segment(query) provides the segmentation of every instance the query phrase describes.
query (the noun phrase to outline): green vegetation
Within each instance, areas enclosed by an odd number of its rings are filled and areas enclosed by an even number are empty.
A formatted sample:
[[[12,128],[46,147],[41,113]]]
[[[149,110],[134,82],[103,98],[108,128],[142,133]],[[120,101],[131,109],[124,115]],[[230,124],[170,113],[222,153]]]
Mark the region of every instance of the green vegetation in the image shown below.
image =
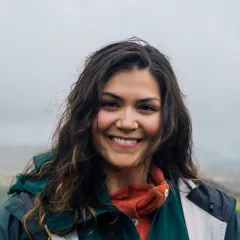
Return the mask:
[[[9,188],[10,187],[0,187],[0,207],[8,198],[7,192]]]
[[[240,214],[240,202],[238,202],[237,205],[237,210]]]

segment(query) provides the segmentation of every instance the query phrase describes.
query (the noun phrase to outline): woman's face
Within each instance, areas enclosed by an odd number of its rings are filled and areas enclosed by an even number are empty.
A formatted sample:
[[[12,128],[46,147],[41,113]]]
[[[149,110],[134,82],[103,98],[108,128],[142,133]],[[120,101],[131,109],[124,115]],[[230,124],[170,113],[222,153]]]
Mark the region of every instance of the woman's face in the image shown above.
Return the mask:
[[[159,131],[161,126],[161,98],[158,84],[155,78],[149,73],[148,69],[143,70],[136,69],[129,71],[122,71],[115,74],[106,82],[101,99],[101,107],[95,120],[92,127],[92,132],[95,145],[101,155],[109,165],[115,168],[120,169],[132,167],[138,165],[138,164],[149,145]]]

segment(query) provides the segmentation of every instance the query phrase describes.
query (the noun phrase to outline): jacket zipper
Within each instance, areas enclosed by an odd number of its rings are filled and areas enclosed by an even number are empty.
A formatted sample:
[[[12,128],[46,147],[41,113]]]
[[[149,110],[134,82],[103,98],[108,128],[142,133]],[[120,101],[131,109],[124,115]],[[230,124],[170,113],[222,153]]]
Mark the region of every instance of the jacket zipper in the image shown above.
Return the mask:
[[[116,210],[115,211],[128,218],[132,225],[132,226],[136,232],[136,234],[138,238],[135,240],[141,240],[140,237],[140,236],[134,223],[130,217],[124,213],[119,211],[115,206],[112,207]]]
[[[136,227],[132,219],[127,215],[123,213],[122,214],[124,215],[130,220],[132,225],[136,232],[137,237],[138,235],[138,240],[140,240],[140,236]]]
[[[150,237],[153,227],[155,221],[159,212],[160,208],[158,208],[153,218],[149,231],[147,238],[147,240],[150,240]]]

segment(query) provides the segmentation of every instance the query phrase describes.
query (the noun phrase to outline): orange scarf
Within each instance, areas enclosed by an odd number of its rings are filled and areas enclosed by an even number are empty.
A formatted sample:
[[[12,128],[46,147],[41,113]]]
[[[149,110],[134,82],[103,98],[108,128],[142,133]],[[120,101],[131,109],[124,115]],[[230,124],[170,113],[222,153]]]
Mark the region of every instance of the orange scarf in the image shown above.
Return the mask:
[[[150,214],[152,213],[164,203],[168,195],[169,186],[165,180],[162,170],[158,168],[154,167],[151,172],[150,180],[150,184],[142,185],[130,185],[123,189],[113,194],[109,194],[113,205],[120,211],[132,218],[139,233],[141,240],[146,240],[148,235],[149,230],[151,225],[151,221]]]

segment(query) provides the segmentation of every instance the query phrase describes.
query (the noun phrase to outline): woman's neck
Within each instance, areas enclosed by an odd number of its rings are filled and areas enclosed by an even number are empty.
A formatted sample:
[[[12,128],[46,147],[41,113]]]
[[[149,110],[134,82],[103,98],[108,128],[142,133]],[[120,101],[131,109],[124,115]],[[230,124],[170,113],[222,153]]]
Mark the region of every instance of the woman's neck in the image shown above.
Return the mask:
[[[114,193],[124,188],[129,185],[134,184],[147,184],[147,180],[148,170],[144,164],[141,164],[141,165],[134,167],[122,170],[109,173],[107,179],[107,186],[108,190],[110,193]]]

